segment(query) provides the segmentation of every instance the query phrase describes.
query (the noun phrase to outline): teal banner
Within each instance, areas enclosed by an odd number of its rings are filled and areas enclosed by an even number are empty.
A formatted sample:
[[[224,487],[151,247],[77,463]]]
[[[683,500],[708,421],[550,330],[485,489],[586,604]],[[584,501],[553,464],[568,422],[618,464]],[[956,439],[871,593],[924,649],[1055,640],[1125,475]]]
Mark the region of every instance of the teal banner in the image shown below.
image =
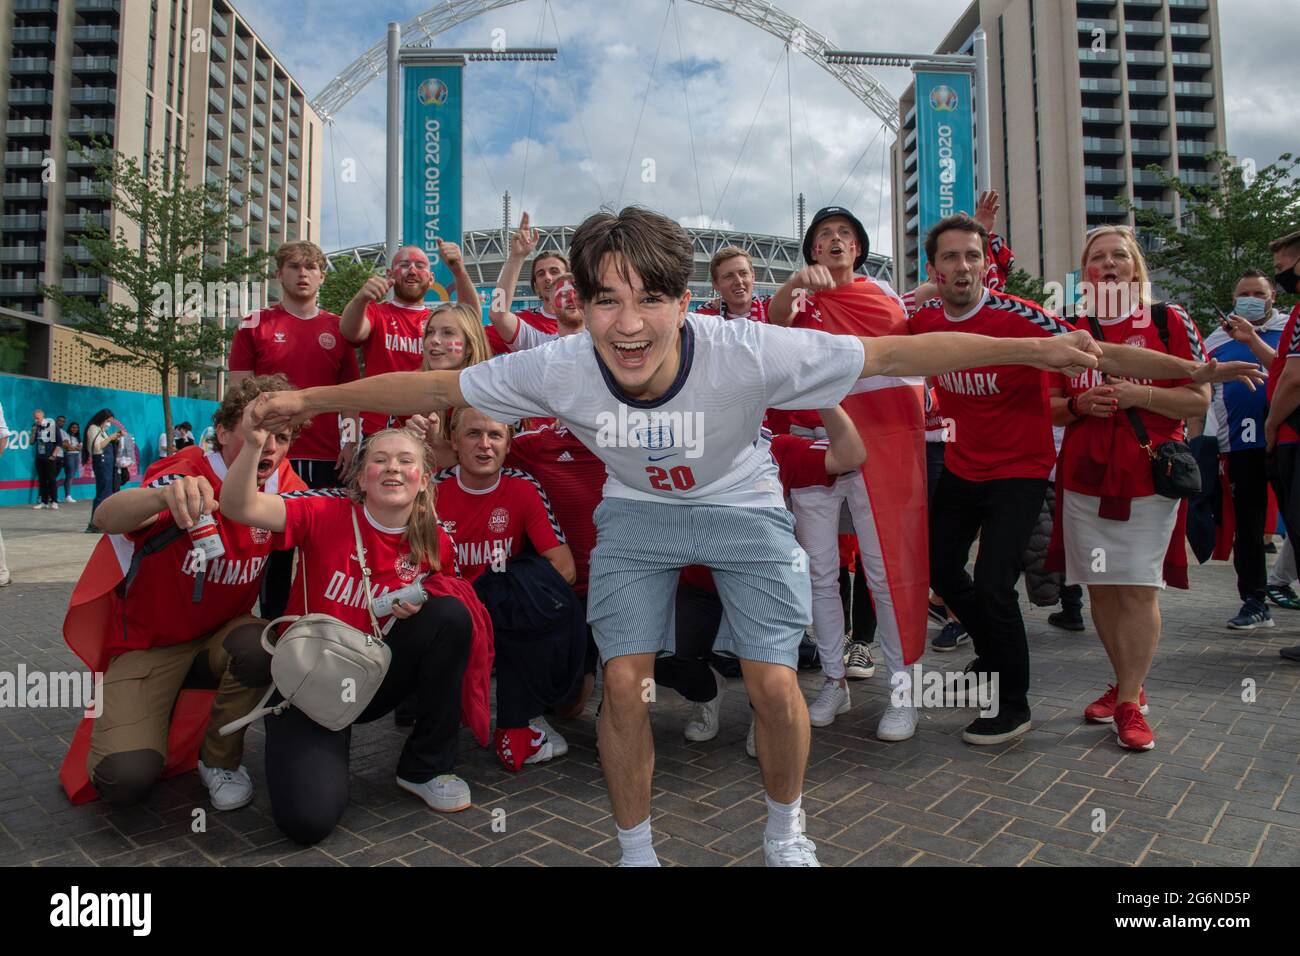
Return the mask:
[[[437,255],[437,239],[460,244],[462,234],[462,66],[458,64],[404,67],[404,77],[402,194],[403,198],[402,244],[419,245],[426,253],[433,268],[434,282],[426,298],[431,301],[450,301],[454,281],[449,270]]]
[[[975,172],[972,81],[968,73],[919,71],[915,71],[916,115],[918,139],[917,167],[919,175],[919,276],[925,278],[925,239],[930,228],[943,218],[957,212],[973,212],[975,200]]]
[[[131,438],[135,454],[128,465],[133,482],[157,459],[164,429],[162,398],[153,394],[51,382],[47,380],[0,374],[0,405],[10,433],[8,448],[0,457],[0,506],[34,504],[38,498],[34,451],[31,446],[33,412],[39,408],[52,420],[61,415],[70,423],[77,422],[83,435],[89,420],[102,409],[109,409]],[[208,430],[219,403],[206,400],[172,397],[173,424],[189,421],[197,440]],[[73,480],[73,498],[91,500],[94,496],[94,480],[88,455],[83,454],[80,470]],[[64,475],[58,476],[61,501]]]

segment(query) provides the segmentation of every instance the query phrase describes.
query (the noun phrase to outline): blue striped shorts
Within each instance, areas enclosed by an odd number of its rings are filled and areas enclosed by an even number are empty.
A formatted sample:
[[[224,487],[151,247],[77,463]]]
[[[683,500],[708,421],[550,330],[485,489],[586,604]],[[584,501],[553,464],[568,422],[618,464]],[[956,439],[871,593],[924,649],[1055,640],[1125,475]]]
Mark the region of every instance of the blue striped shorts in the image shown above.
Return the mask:
[[[624,655],[674,652],[674,600],[681,568],[694,564],[710,567],[725,611],[713,651],[755,661],[797,667],[799,641],[811,619],[811,590],[806,554],[794,538],[794,518],[786,509],[699,505],[666,504],[606,497],[596,511],[597,544],[591,553],[587,616],[603,661]]]

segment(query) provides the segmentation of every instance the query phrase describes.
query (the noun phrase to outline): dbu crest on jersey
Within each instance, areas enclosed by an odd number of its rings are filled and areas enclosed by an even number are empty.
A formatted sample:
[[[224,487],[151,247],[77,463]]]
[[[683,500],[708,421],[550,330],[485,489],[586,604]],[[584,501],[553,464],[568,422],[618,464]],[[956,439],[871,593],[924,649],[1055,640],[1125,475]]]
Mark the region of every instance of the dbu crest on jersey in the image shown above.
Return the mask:
[[[264,544],[270,540],[272,532],[267,529],[250,527],[250,533],[252,541],[257,544]]]
[[[489,531],[495,534],[501,534],[507,529],[509,520],[509,512],[503,507],[495,507],[488,520],[488,527]]]
[[[410,554],[400,554],[395,561],[394,568],[400,580],[405,584],[409,584],[416,578],[419,568],[411,559]]]
[[[336,339],[330,332],[322,332],[318,337],[318,342],[323,349],[332,350],[336,344]]]

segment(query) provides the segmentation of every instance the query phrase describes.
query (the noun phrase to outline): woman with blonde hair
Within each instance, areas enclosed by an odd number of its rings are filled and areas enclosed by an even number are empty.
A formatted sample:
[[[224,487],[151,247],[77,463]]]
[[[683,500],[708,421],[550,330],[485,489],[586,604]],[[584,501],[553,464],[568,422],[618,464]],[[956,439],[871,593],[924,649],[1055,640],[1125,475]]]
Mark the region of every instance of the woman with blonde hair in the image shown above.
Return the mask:
[[[393,657],[382,684],[357,721],[364,724],[384,716],[412,694],[416,698],[415,726],[397,762],[396,784],[438,811],[455,812],[470,806],[469,786],[454,774],[460,718],[464,712],[480,740],[487,739],[486,683],[490,657],[484,611],[468,584],[456,577],[453,545],[439,525],[435,509],[429,452],[416,435],[404,429],[385,429],[366,440],[348,488],[274,495],[256,491],[257,455],[266,434],[246,414],[241,431],[248,444],[231,466],[220,501],[223,516],[272,532],[276,548],[298,548],[300,556],[287,610],[288,614],[326,613],[366,633],[373,627],[367,606],[377,597],[418,585],[418,597],[391,601],[391,611],[376,618]],[[351,728],[331,731],[293,707],[266,717],[266,774],[273,818],[285,835],[303,844],[314,844],[330,833],[347,808]],[[472,690],[480,677],[482,700],[471,692],[472,709],[462,708],[462,687]],[[360,535],[365,569],[357,561],[355,535]]]
[[[1184,539],[1185,507],[1181,500],[1156,494],[1149,450],[1184,437],[1184,418],[1205,414],[1210,388],[1188,377],[1156,380],[1113,377],[1090,369],[1053,392],[1054,424],[1067,426],[1058,471],[1060,491],[1054,549],[1063,552],[1067,583],[1088,585],[1092,618],[1115,673],[1116,684],[1084,710],[1085,720],[1113,724],[1121,748],[1150,750],[1155,739],[1143,715],[1149,711],[1143,685],[1152,662],[1162,626],[1157,594],[1168,584],[1188,588]],[[1205,360],[1201,335],[1185,310],[1173,303],[1152,302],[1147,265],[1131,228],[1104,225],[1088,233],[1081,259],[1084,298],[1074,324],[1089,331],[1100,341],[1155,350],[1198,362]]]
[[[448,302],[435,307],[428,318],[424,329],[422,370],[461,370],[483,362],[493,356],[485,334],[480,312],[473,306],[458,302]],[[450,444],[451,430],[450,409],[434,409],[423,415],[414,415],[407,421],[417,432],[425,435],[437,468],[453,467],[458,459]],[[393,424],[403,424],[400,420],[389,420]]]

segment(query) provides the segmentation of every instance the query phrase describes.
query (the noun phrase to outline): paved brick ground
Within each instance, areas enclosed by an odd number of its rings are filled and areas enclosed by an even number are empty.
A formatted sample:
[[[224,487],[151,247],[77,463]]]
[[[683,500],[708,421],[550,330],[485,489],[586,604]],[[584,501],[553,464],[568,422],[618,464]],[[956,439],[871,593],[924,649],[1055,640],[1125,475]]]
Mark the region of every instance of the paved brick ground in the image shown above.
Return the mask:
[[[804,805],[824,865],[984,865],[1300,865],[1300,701],[1300,669],[1277,658],[1277,648],[1300,641],[1300,613],[1280,611],[1277,629],[1240,636],[1221,627],[1236,605],[1230,566],[1215,564],[1193,570],[1194,592],[1169,592],[1163,602],[1166,631],[1148,687],[1158,750],[1140,755],[1119,751],[1109,728],[1084,725],[1078,714],[1106,683],[1109,669],[1094,633],[1067,635],[1046,626],[1046,610],[1029,609],[1035,729],[1003,748],[974,749],[958,739],[969,711],[928,710],[913,740],[884,745],[871,736],[889,690],[880,676],[852,685],[854,708],[828,729],[815,730]],[[439,816],[393,785],[393,766],[402,737],[388,720],[357,729],[353,742],[352,803],[338,830],[319,846],[304,850],[278,834],[263,790],[248,808],[226,814],[207,812],[207,833],[191,832],[193,810],[208,804],[194,774],[160,784],[143,806],[116,812],[99,803],[71,808],[58,787],[57,770],[78,715],[69,710],[0,709],[0,865],[607,865],[618,857],[609,805],[594,749],[593,704],[585,719],[553,722],[571,743],[568,757],[510,776],[463,731],[459,772],[473,788],[474,807],[456,816]],[[714,742],[687,745],[681,735],[686,705],[661,699],[654,716],[657,753],[654,806],[657,853],[667,865],[762,865],[758,849],[764,814],[758,767],[743,751],[748,712],[742,690],[735,684],[726,697],[722,730]],[[15,584],[0,592],[0,671],[74,668],[58,630],[67,597],[94,540],[83,534],[86,505],[51,512],[0,508]],[[263,734],[250,732],[248,762],[256,781],[261,779]],[[926,666],[957,669],[972,655],[966,651],[926,657]],[[1255,701],[1242,702],[1245,680],[1254,681]],[[816,675],[804,674],[805,691],[816,693]],[[1104,811],[1105,832],[1093,831],[1098,811]]]

